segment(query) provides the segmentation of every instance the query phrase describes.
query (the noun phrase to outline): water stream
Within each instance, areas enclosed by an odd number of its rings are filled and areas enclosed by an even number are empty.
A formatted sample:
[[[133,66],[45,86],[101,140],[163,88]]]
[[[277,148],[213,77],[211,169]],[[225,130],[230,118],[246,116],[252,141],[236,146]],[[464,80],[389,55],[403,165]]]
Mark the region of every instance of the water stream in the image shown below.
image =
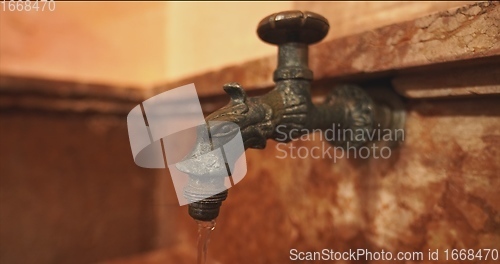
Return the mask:
[[[197,264],[204,264],[206,263],[207,251],[207,247],[209,242],[211,231],[215,229],[215,225],[216,223],[215,219],[211,221],[197,221],[198,225],[198,245]]]

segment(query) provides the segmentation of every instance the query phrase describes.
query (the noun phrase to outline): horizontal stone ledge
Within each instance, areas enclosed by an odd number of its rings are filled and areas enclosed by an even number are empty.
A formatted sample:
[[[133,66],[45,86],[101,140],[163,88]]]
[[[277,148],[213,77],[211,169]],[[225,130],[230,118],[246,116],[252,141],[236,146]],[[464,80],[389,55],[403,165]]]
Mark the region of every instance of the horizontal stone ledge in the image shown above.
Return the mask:
[[[364,79],[390,72],[386,77],[391,78],[403,75],[409,69],[417,68],[425,71],[425,67],[443,63],[451,63],[455,62],[465,64],[470,60],[500,56],[500,4],[496,2],[479,2],[455,9],[437,13],[414,20],[390,25],[366,32],[324,42],[310,47],[310,66],[314,73],[314,80],[328,79],[332,81],[341,80],[355,81],[361,75]],[[223,93],[222,85],[229,82],[238,82],[247,90],[260,90],[274,86],[272,76],[276,66],[276,56],[269,56],[263,58],[193,76],[176,81],[156,86],[154,90],[154,94],[190,83],[195,83],[200,96],[209,96]],[[411,97],[412,93],[404,95]],[[331,30],[335,30],[333,25]]]
[[[144,96],[144,90],[138,87],[125,87],[107,84],[92,83],[69,80],[48,79],[46,78],[0,74],[0,96],[10,95],[11,96],[35,96],[52,98],[73,99],[95,99],[119,102],[140,102]]]
[[[404,97],[411,98],[427,98],[448,97],[463,96],[465,97],[491,95],[500,95],[500,63],[495,64],[490,64],[480,65],[473,67],[450,69],[442,71],[438,70],[422,72],[417,74],[403,74],[392,79],[392,84],[395,90]],[[500,56],[498,61],[500,62]]]
[[[2,112],[12,110],[33,111],[38,112],[42,111],[47,112],[74,113],[79,113],[83,114],[90,113],[117,115],[125,115],[129,113],[131,109],[137,105],[136,103],[127,103],[112,101],[99,100],[86,98],[82,99],[72,99],[50,98],[42,98],[38,96],[0,96],[0,109]]]
[[[315,77],[316,82],[331,83],[364,81],[379,78],[390,80],[397,91],[402,95],[409,98],[420,98],[499,94],[498,66],[500,61],[500,2],[479,2],[474,4],[451,10],[438,13],[414,20],[391,25],[343,38],[330,40],[310,47],[310,65]],[[273,86],[272,76],[276,66],[276,55],[254,60],[151,87],[128,87],[63,80],[57,80],[0,74],[0,109],[25,109],[81,112],[124,113],[147,98],[167,90],[191,83],[195,84],[202,103],[203,110],[210,111],[219,106],[225,99],[222,85],[229,82],[239,82],[250,95],[262,93]],[[450,69],[459,64],[461,70]],[[209,101],[217,97],[216,103]]]
[[[118,115],[126,115],[136,106],[148,98],[152,96],[151,89],[147,89],[136,87],[121,87],[109,85],[62,80],[15,76],[0,74],[0,110],[3,112],[8,111],[57,112],[62,113],[66,112],[86,114],[91,113]],[[199,97],[203,113],[209,113],[219,108],[226,103],[228,99],[224,96]]]
[[[29,77],[6,75],[4,74],[0,76],[0,109],[4,110],[21,110],[63,112],[86,113],[125,114],[129,112],[134,106],[143,101],[144,97],[144,90],[134,87],[122,87],[93,83],[86,83],[74,81],[48,79]]]

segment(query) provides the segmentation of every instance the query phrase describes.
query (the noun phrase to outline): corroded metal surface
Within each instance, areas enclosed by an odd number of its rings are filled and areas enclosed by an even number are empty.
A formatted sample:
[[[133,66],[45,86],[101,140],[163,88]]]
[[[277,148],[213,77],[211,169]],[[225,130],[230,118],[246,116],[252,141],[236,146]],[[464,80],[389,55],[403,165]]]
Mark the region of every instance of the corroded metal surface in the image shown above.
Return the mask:
[[[319,15],[309,12],[289,11],[271,15],[262,20],[257,31],[261,39],[270,43],[279,44],[278,59],[278,66],[274,74],[275,88],[265,95],[256,97],[248,97],[242,87],[236,83],[224,84],[224,89],[231,99],[227,105],[209,115],[206,119],[207,124],[217,120],[220,125],[209,127],[212,134],[210,139],[200,133],[195,147],[187,158],[200,160],[205,153],[221,147],[233,136],[240,130],[245,149],[252,148],[261,149],[265,148],[267,139],[288,142],[302,135],[318,129],[327,129],[337,125],[335,129],[349,129],[358,133],[370,133],[376,123],[390,124],[391,111],[377,111],[378,107],[362,88],[352,85],[338,86],[323,104],[316,105],[312,103],[310,94],[311,82],[313,75],[308,66],[308,44],[317,42],[326,36],[329,27],[326,19]],[[189,212],[192,217],[198,220],[211,220],[217,217],[222,202],[227,196],[227,191],[200,201],[196,198],[206,192],[207,188],[214,188],[211,193],[224,186],[224,177],[208,180],[202,176],[207,162],[200,161],[198,166],[194,164],[178,168],[191,176],[185,191],[186,198],[190,201]],[[358,147],[367,144],[365,140],[350,140],[351,145]],[[331,142],[341,147],[346,145],[347,141]],[[225,162],[220,161],[215,165],[219,166]],[[230,124],[237,124],[239,127],[231,127]],[[283,139],[282,134],[290,135]],[[280,134],[276,129],[280,127]]]

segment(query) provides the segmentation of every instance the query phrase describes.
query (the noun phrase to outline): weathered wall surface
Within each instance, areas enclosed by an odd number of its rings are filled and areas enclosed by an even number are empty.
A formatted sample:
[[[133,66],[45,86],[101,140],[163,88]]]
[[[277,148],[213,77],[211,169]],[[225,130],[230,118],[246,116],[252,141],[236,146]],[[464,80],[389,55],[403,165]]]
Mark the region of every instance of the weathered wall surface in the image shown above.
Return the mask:
[[[281,160],[283,146],[272,143],[263,151],[248,151],[248,162],[249,171],[244,181],[232,189],[219,219],[220,228],[215,232],[210,249],[213,257],[223,263],[260,263],[286,263],[289,259],[289,250],[293,248],[303,251],[317,251],[327,247],[339,251],[361,248],[377,251],[420,251],[427,254],[428,249],[481,248],[497,248],[500,242],[499,195],[497,191],[500,186],[498,175],[500,168],[498,163],[500,138],[500,113],[499,98],[476,100],[438,101],[409,102],[408,107],[408,118],[405,142],[399,150],[394,151],[390,159],[340,159],[335,162],[327,156],[319,159],[286,158]],[[325,142],[315,140],[311,142],[294,142],[296,148],[328,147]]]
[[[424,263],[446,263],[444,250],[489,248],[499,250],[500,230],[499,158],[500,130],[500,83],[497,77],[499,49],[495,42],[477,40],[476,45],[485,45],[486,49],[473,52],[460,45],[471,32],[484,32],[490,41],[498,38],[498,34],[489,34],[487,30],[498,30],[489,23],[497,23],[498,5],[482,3],[363,33],[319,44],[310,51],[312,66],[319,76],[331,78],[315,83],[326,89],[340,82],[361,82],[369,88],[374,83],[390,83],[404,96],[407,119],[404,144],[387,159],[339,159],[335,162],[330,157],[318,158],[292,158],[278,159],[284,155],[277,143],[269,141],[265,150],[247,150],[248,173],[244,180],[229,191],[229,196],[222,207],[216,230],[213,234],[209,248],[209,259],[214,263],[290,263],[289,251],[294,248],[303,251],[319,251],[325,248],[341,251],[364,249],[372,251],[409,252],[423,252]],[[272,72],[273,62],[267,57],[241,66],[227,68],[221,73],[213,72],[193,77],[201,87],[211,88],[214,95],[218,89],[213,85],[236,79],[245,85],[248,90],[266,88],[268,78],[262,78],[261,72]],[[174,259],[180,263],[191,263],[196,239],[195,223],[179,208],[180,226],[175,246],[143,256],[113,263],[154,263]],[[395,45],[394,49],[420,49],[428,52],[424,60],[419,52],[391,53],[390,36],[401,30],[406,33],[403,41]],[[317,137],[314,141],[294,142],[294,147],[309,151],[316,147],[330,147]],[[445,34],[424,43],[409,40],[437,34]],[[428,260],[428,250],[440,250],[438,262]],[[338,263],[385,263],[382,261],[362,261],[338,261]],[[447,52],[431,52],[439,45],[447,48]],[[421,27],[425,21],[434,21],[435,27]],[[496,263],[491,258],[477,263]],[[384,60],[362,60],[373,56]],[[349,67],[356,64],[362,68]]]
[[[333,158],[292,158],[289,148],[270,141],[265,150],[247,150],[248,172],[244,180],[230,190],[228,200],[224,202],[209,247],[209,263],[290,263],[290,248],[305,251],[319,251],[325,248],[341,251],[360,249],[391,252],[395,255],[399,252],[422,252],[426,263],[445,263],[444,249],[497,249],[500,242],[500,195],[497,191],[500,187],[498,158],[500,146],[500,97],[476,99],[409,101],[406,108],[408,116],[404,144],[387,159],[354,159],[338,158],[335,163],[333,150],[328,151]],[[183,208],[177,208],[178,219],[175,243],[163,250],[127,260],[123,259],[112,263],[159,263],[166,261],[193,263],[196,241],[196,225]],[[294,142],[296,157],[298,148],[310,150],[314,147],[329,148],[329,144],[318,138]],[[440,262],[428,261],[428,250],[440,250]],[[341,261],[338,263],[386,263],[381,261]],[[479,263],[496,263],[490,259]],[[389,263],[409,263],[402,261],[392,261]],[[288,157],[281,159],[284,155],[286,149]]]
[[[393,84],[398,92],[406,97],[407,123],[404,144],[387,159],[343,159],[285,158],[275,142],[269,142],[265,150],[247,150],[248,173],[243,181],[230,190],[228,200],[224,202],[209,248],[209,260],[214,263],[289,263],[289,250],[316,251],[325,248],[341,251],[362,248],[374,251],[417,251],[426,254],[428,250],[498,248],[500,241],[500,196],[499,192],[500,104],[498,79],[476,71],[498,73],[498,42],[490,42],[499,36],[491,33],[492,26],[484,29],[489,44],[477,51],[461,49],[457,32],[465,36],[497,21],[498,3],[471,6],[464,9],[471,19],[459,20],[461,10],[445,13],[319,44],[311,53],[312,69],[322,78],[316,87],[325,89],[342,80],[355,82],[361,74],[365,85],[370,83],[370,77]],[[128,86],[110,88],[77,82],[72,84],[38,80],[15,86],[13,80],[1,75],[0,90],[0,120],[2,136],[0,140],[0,263],[94,263],[114,259],[113,263],[195,263],[196,225],[184,208],[176,206],[170,179],[165,170],[138,169],[131,158],[126,125],[126,113],[139,102],[160,90],[139,93]],[[267,57],[244,65],[185,79],[194,81],[202,95],[210,95],[202,99],[204,109],[213,109],[219,104],[220,86],[227,81],[240,81],[250,90],[267,87],[275,64]],[[410,28],[418,36],[442,31],[453,37],[444,36],[421,44],[408,41],[397,42],[396,47],[427,49],[429,60],[419,59],[417,51],[391,61],[390,42],[383,33],[391,35],[398,30]],[[341,52],[342,58],[325,50],[355,50],[361,47],[366,56],[383,56],[387,64],[374,64],[353,52]],[[310,150],[314,147],[330,147],[317,138],[311,141],[295,142],[293,146]],[[410,84],[425,72],[425,91]],[[435,18],[442,27],[430,28],[418,24]],[[429,52],[441,43],[447,44],[447,54]],[[345,67],[327,63],[339,58],[346,65],[357,65],[361,68]],[[381,44],[379,49],[370,49],[370,41]],[[463,77],[472,72],[478,80]],[[452,30],[453,23],[459,23],[457,30]],[[433,63],[458,63],[454,66]]]
[[[2,11],[0,18],[0,72],[7,74],[55,79],[63,79],[84,82],[97,82],[140,86],[164,78],[166,70],[165,58],[166,54],[166,10],[165,3],[157,2],[124,2],[120,3],[98,2],[56,2],[55,11]]]
[[[388,25],[416,19],[438,11],[442,11],[473,3],[475,1],[430,1],[426,2],[394,1],[380,2],[362,1],[358,2],[352,1],[298,1],[293,4],[295,9],[302,10],[307,10],[319,13],[328,18],[331,26],[331,30],[326,38],[330,39],[343,37],[359,33]]]
[[[291,9],[308,10],[320,13],[329,18],[332,29],[326,39],[338,38],[390,24],[413,19],[438,11],[462,5],[467,2],[451,1],[414,3],[406,2],[301,2],[282,1],[278,2],[135,2],[84,2],[57,2],[55,11],[31,12],[2,12],[0,19],[0,71],[11,74],[114,84],[133,84],[140,87],[181,78],[268,55],[275,54],[275,47],[262,43],[256,35],[256,27],[260,19],[274,12]]]
[[[1,109],[0,118],[1,129],[0,146],[1,153],[0,168],[0,262],[16,264],[41,263],[90,263],[106,259],[136,254],[154,249],[156,245],[157,219],[155,207],[155,185],[157,181],[154,171],[138,168],[131,160],[125,117],[102,114],[54,113],[32,110],[26,111]]]

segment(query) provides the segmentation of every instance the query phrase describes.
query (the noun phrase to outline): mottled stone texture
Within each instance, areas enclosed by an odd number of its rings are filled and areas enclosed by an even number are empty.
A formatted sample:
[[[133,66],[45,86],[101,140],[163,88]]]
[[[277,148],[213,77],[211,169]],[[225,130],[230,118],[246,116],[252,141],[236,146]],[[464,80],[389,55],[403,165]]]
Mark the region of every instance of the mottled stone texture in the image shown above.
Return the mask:
[[[447,11],[437,13],[411,21],[395,24],[328,42],[318,44],[317,48],[311,50],[311,67],[314,71],[315,77],[321,79],[327,77],[337,77],[355,74],[360,75],[384,71],[392,71],[412,67],[419,67],[439,63],[499,55],[500,51],[500,4],[496,2],[478,2],[478,3]]]
[[[388,159],[318,158],[278,158],[284,155],[276,142],[269,142],[265,150],[247,150],[248,172],[246,178],[230,190],[228,200],[224,202],[209,248],[209,264],[289,263],[289,250],[314,251],[329,248],[338,251],[363,248],[373,251],[424,251],[425,263],[444,263],[442,253],[440,262],[428,261],[427,250],[500,248],[500,98],[496,89],[487,96],[461,98],[463,91],[441,91],[440,95],[454,98],[424,100],[436,83],[447,89],[457,87],[480,94],[487,87],[498,87],[497,78],[452,78],[457,74],[472,72],[481,58],[481,68],[488,74],[499,58],[498,26],[499,2],[478,4],[320,44],[311,53],[312,68],[320,78],[314,87],[330,88],[340,80],[356,80],[363,75],[365,84],[370,87],[370,81],[408,85],[398,91],[406,97],[407,123],[404,143]],[[27,89],[9,89],[16,81],[0,81],[0,118],[2,134],[0,138],[0,262],[4,263],[194,263],[196,255],[196,223],[187,215],[187,208],[176,205],[171,182],[166,171],[140,169],[133,163],[128,142],[125,114],[140,101],[169,87],[194,82],[202,95],[203,109],[212,109],[219,104],[217,96],[225,82],[239,81],[253,90],[270,86],[274,59],[269,57],[217,72],[208,73],[142,93],[131,92],[120,95],[106,88],[93,89],[73,84],[51,90],[29,88],[39,82],[30,82]],[[444,74],[438,82],[420,81],[429,89],[424,97],[416,85],[408,86],[422,72],[431,78]],[[315,140],[293,142],[294,147],[304,147],[302,154],[314,147],[330,147],[317,136]],[[466,70],[456,71],[437,63],[460,64]],[[476,263],[496,263],[484,260]],[[385,263],[361,261],[357,263]]]
[[[363,1],[362,3],[354,1],[296,1],[294,4],[294,9],[299,10],[306,10],[318,13],[328,18],[331,28],[326,38],[327,40],[342,37],[349,36],[384,26],[401,23],[402,21],[414,20],[438,11],[442,11],[474,3],[474,1],[397,1]]]
[[[224,204],[209,246],[209,263],[289,263],[289,249],[294,248],[304,251],[317,251],[327,247],[340,252],[360,248],[374,251],[407,252],[424,252],[424,263],[446,263],[442,258],[439,262],[427,260],[427,250],[498,248],[500,244],[500,165],[498,161],[500,154],[500,98],[412,101],[407,104],[408,118],[404,144],[387,159],[337,159],[336,162],[328,157],[317,159],[294,159],[290,157],[279,159],[285,154],[277,148],[286,149],[271,141],[265,150],[247,150],[248,173],[245,179],[230,190],[228,199]],[[150,254],[111,263],[193,263],[196,243],[196,226],[183,209],[178,208],[179,219],[174,246]],[[310,149],[323,144],[318,135],[314,140],[293,142],[294,146]],[[336,263],[385,263],[381,261],[340,262]],[[485,260],[475,263],[497,263]],[[393,261],[389,263],[413,263]]]
[[[329,158],[279,159],[283,154],[275,142],[269,142],[265,150],[247,150],[248,173],[245,179],[230,190],[228,200],[224,202],[209,248],[209,263],[289,263],[289,251],[292,247],[302,251],[316,251],[327,247],[337,251],[362,248],[374,251],[386,250],[394,253],[410,251],[423,252],[424,263],[446,263],[443,250],[493,248],[500,250],[500,163],[500,98],[498,94],[498,78],[487,75],[496,73],[500,53],[498,37],[499,2],[482,2],[430,16],[319,44],[311,49],[310,60],[318,82],[314,84],[313,93],[318,86],[330,88],[340,81],[361,81],[369,86],[372,80],[394,83],[401,94],[408,97],[405,102],[407,113],[405,141],[400,148],[393,151],[390,159],[338,159],[336,163]],[[225,82],[236,81],[246,84],[249,90],[270,86],[272,57],[191,78],[204,95],[219,93],[218,86]],[[146,255],[111,263],[159,263],[163,262],[192,263],[196,245],[196,225],[180,208],[175,245]],[[313,148],[323,146],[324,142],[317,138],[311,141],[293,143],[295,147]],[[441,251],[439,261],[428,261],[428,249]],[[465,99],[460,96],[476,93],[489,95]],[[355,261],[351,263],[385,263],[382,261]],[[447,99],[424,99],[446,95]],[[490,259],[474,263],[496,263]],[[181,83],[172,83],[171,88]]]
[[[351,35],[324,41],[310,47],[310,56],[309,63],[316,80],[326,79],[339,80],[358,80],[362,78],[371,78],[382,75],[395,75],[405,71],[409,68],[426,67],[440,63],[463,61],[468,64],[467,60],[493,57],[498,63],[500,52],[500,3],[496,1],[463,5],[463,7],[435,13],[421,18],[393,24]],[[202,96],[219,94],[223,83],[238,81],[246,90],[257,90],[273,86],[272,76],[276,65],[276,55],[270,56],[217,70],[204,73],[156,87],[157,92],[177,87],[187,83],[195,82]],[[332,3],[316,3],[314,10],[322,14],[320,7],[326,8],[331,7]],[[326,15],[331,14],[337,10],[326,10]],[[336,24],[332,24],[330,30],[335,31]],[[305,9],[305,3],[300,7]]]
[[[465,67],[452,69],[431,69],[415,74],[402,74],[392,79],[392,84],[395,90],[404,97],[415,98],[433,98],[438,97],[471,96],[483,96],[489,94],[500,94],[500,63],[494,62],[490,64],[476,65]],[[500,61],[500,56],[498,56],[496,61]]]
[[[141,169],[134,164],[131,157],[126,125],[126,116],[105,114],[85,114],[21,110],[1,108],[0,117],[1,130],[0,145],[0,263],[22,264],[63,263],[89,263],[107,259],[132,255],[153,249],[156,243],[157,221],[154,199],[156,179],[154,170]]]

